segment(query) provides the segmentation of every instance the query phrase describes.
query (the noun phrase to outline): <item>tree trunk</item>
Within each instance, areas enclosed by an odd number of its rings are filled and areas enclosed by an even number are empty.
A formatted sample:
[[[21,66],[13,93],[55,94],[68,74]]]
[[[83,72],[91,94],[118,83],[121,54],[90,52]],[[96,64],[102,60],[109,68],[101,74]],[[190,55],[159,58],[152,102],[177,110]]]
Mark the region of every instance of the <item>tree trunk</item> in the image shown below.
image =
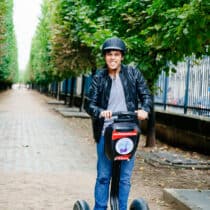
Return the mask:
[[[81,90],[82,88],[81,95],[81,99],[80,108],[80,112],[82,112],[84,108],[85,93],[85,83],[86,79],[85,75],[82,75],[82,83]]]
[[[57,98],[56,96],[57,100],[60,100],[60,82],[57,82]]]
[[[70,96],[69,107],[73,107],[74,105],[74,92],[76,81],[76,79],[77,78],[73,77],[71,79],[71,85]]]
[[[64,104],[66,105],[67,104],[68,92],[68,79],[66,77],[65,84],[65,97]]]
[[[152,95],[152,105],[153,103],[152,107],[151,112],[149,115],[149,117],[147,125],[147,132],[146,145],[144,146],[148,147],[152,147],[155,146],[156,142],[155,131],[155,118],[154,103],[154,95]]]

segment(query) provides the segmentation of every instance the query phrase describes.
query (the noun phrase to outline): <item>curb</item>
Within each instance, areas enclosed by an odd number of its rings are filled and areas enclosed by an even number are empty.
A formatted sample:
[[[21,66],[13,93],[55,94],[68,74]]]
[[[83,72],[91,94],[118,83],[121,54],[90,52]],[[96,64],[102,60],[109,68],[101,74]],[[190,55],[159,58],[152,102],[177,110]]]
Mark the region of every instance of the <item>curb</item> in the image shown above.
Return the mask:
[[[169,202],[173,202],[177,204],[179,208],[179,210],[209,210],[210,198],[210,190],[202,190],[194,189],[196,190],[190,189],[171,189],[165,188],[163,191],[163,197],[165,201]]]

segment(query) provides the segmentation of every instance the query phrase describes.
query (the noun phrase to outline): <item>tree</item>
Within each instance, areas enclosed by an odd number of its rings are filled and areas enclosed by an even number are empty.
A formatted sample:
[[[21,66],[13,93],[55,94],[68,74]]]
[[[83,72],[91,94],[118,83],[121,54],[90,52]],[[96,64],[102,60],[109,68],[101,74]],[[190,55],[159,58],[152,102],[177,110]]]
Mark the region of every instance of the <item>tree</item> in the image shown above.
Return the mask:
[[[18,80],[18,72],[17,55],[17,51],[16,40],[14,32],[14,28],[12,16],[13,12],[12,11],[13,5],[13,1],[11,0],[5,0],[0,2],[0,26],[1,24],[0,31],[0,83],[4,84],[8,84],[8,85]]]
[[[125,41],[128,47],[128,53],[126,57],[126,62],[131,63],[139,68],[144,75],[154,96],[155,93],[157,80],[162,71],[168,72],[176,70],[170,67],[169,63],[177,64],[178,61],[182,61],[185,57],[194,54],[197,58],[205,54],[209,54],[209,45],[210,41],[209,26],[209,4],[207,0],[132,0],[128,1],[124,0],[113,1],[97,0],[44,0],[50,9],[50,15],[47,16],[48,22],[48,28],[51,32],[49,39],[50,52],[49,54],[51,67],[54,75],[61,79],[72,75],[76,76],[88,71],[95,67],[103,64],[100,48],[105,39],[114,36],[119,36]],[[155,142],[155,119],[154,109],[148,123],[149,131],[147,141],[147,146],[152,146]],[[38,44],[44,33],[37,38]],[[37,57],[36,52],[32,56]],[[37,66],[38,58],[35,62]]]
[[[54,78],[50,52],[51,52],[51,46],[50,39],[51,33],[49,24],[50,16],[49,12],[50,10],[48,1],[44,0],[42,7],[42,16],[40,17],[40,21],[38,25],[34,36],[32,42],[31,49],[30,58],[29,62],[27,66],[26,77],[25,75],[26,81],[28,81],[33,82],[37,84],[46,85],[51,82]]]
[[[131,29],[132,35],[128,37],[128,41],[131,41],[131,45],[136,42],[142,46],[137,49],[143,49],[140,51],[132,51],[132,53],[135,57],[139,57],[138,65],[143,72],[149,83],[150,87],[155,95],[155,85],[159,75],[163,70],[168,74],[170,70],[175,71],[174,69],[170,69],[169,62],[174,64],[193,54],[200,58],[202,55],[209,54],[209,50],[208,50],[210,38],[209,27],[208,28],[210,17],[208,11],[208,5],[207,0],[199,1],[201,0],[183,1],[179,0],[175,1],[157,0],[152,1],[145,1],[145,9],[140,12],[140,14],[136,12],[137,10],[130,15],[124,15],[130,25],[129,30]],[[147,145],[154,145],[154,135],[149,135],[148,138]],[[154,121],[149,123],[153,124],[148,127],[152,128],[154,126]],[[150,121],[152,121],[152,117]]]
[[[51,27],[53,32],[51,41],[52,45],[52,50],[51,54],[55,68],[56,72],[60,74],[61,78],[72,76],[77,76],[84,72],[88,71],[95,66],[95,60],[91,53],[91,49],[86,45],[83,44],[79,38],[78,33],[80,29],[81,25],[79,17],[83,15],[80,11],[80,5],[81,1],[74,1],[58,0],[54,1],[55,5],[55,9],[52,18]],[[88,7],[87,9],[86,13],[88,11]]]
[[[196,0],[188,1],[178,0],[174,1],[162,0],[144,0],[140,1],[132,0],[130,1],[118,1],[101,10],[102,17],[106,17],[104,20],[104,25],[108,26],[111,31],[116,31],[115,33],[126,41],[129,51],[128,62],[134,62],[139,68],[147,80],[151,90],[155,95],[156,81],[163,70],[168,74],[170,70],[174,71],[174,69],[170,69],[169,62],[176,64],[187,56],[194,54],[199,57],[205,54],[209,54],[209,21],[208,4],[207,0]],[[155,141],[154,128],[154,115],[149,120],[150,133],[148,131],[147,146],[154,145]]]

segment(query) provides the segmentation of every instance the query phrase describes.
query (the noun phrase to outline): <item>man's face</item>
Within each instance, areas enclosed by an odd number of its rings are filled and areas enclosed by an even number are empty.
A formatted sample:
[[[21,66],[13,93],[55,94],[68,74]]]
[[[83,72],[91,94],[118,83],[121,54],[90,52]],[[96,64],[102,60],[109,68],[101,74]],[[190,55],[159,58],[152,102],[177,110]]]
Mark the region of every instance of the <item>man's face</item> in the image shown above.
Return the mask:
[[[120,68],[122,60],[123,60],[123,56],[121,51],[115,50],[109,50],[111,51],[107,51],[105,54],[105,61],[109,70],[118,70]]]

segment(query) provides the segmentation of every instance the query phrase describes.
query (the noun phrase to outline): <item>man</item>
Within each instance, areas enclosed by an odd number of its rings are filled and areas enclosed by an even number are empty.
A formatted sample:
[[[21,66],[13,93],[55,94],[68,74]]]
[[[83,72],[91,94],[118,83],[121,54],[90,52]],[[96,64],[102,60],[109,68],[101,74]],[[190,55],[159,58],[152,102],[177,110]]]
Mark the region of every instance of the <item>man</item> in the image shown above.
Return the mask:
[[[151,97],[145,81],[141,73],[136,69],[130,66],[123,65],[122,63],[126,50],[125,44],[121,39],[114,37],[105,41],[102,47],[102,51],[106,65],[106,67],[94,75],[90,88],[89,97],[89,101],[87,111],[91,116],[92,118],[94,138],[97,143],[97,154],[98,158],[97,165],[97,175],[95,187],[95,203],[94,210],[107,209],[107,204],[109,196],[109,188],[112,170],[112,162],[106,156],[104,152],[104,130],[112,121],[112,113],[118,111],[129,111],[136,112],[139,120],[143,120],[147,119],[152,105]],[[121,172],[119,186],[119,206],[120,210],[127,210],[127,204],[130,188],[130,179],[134,164],[135,157],[133,157],[128,161],[122,161],[121,168]],[[141,109],[139,106],[139,100],[141,103]]]

